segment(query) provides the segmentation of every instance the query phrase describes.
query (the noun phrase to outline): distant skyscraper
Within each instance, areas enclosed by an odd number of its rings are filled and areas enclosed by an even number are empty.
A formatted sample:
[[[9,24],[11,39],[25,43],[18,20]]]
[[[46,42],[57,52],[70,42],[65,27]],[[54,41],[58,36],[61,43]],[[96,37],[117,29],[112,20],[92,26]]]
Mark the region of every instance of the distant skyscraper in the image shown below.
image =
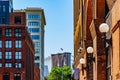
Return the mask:
[[[44,80],[44,26],[46,25],[44,13],[43,9],[39,8],[27,8],[26,10],[25,8],[26,14],[26,24],[28,27],[28,29],[31,35],[31,37],[34,43],[35,49],[35,58],[34,56],[35,61],[35,65],[38,66],[39,66],[40,70],[40,80]]]
[[[53,54],[51,55],[52,59],[52,67],[59,66],[60,67],[66,65],[71,67],[71,53],[67,52],[63,52],[65,53],[61,53]]]
[[[48,71],[50,72],[52,67],[52,60],[51,56],[49,56],[45,58],[44,61],[45,65],[49,66],[48,67]]]
[[[48,65],[45,65],[44,68],[44,77],[47,77],[49,73],[48,69]]]
[[[10,14],[8,13],[13,12],[13,1],[11,0],[0,0],[0,25],[3,24],[9,24],[10,20],[9,22],[10,16]]]

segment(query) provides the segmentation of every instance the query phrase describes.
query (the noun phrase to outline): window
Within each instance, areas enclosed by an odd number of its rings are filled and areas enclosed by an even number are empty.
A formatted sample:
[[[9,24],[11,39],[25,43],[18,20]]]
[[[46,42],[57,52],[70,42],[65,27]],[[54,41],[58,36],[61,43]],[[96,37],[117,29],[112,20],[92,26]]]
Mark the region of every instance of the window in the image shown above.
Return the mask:
[[[29,28],[29,32],[37,33],[41,31],[40,30],[39,28]]]
[[[6,12],[6,7],[7,6],[3,5],[3,12]]]
[[[8,37],[12,36],[12,29],[6,29],[5,31],[5,35]]]
[[[5,41],[5,47],[8,48],[12,48],[12,41],[8,40],[9,41]]]
[[[22,35],[22,30],[20,29],[16,29],[15,32],[15,36],[17,37],[21,37]]]
[[[5,59],[12,59],[12,52],[5,52]]]
[[[22,59],[22,55],[21,52],[15,52],[15,59]]]
[[[15,73],[14,76],[14,80],[21,80],[21,74],[19,73]]]
[[[1,4],[0,6],[0,13],[1,11]]]
[[[10,68],[12,67],[12,63],[5,63],[5,67]]]
[[[34,42],[34,46],[36,47],[40,47],[40,42]]]
[[[2,67],[2,63],[0,63],[0,67]]]
[[[3,73],[3,80],[10,80],[10,74],[9,73],[5,73],[4,75]]]
[[[22,68],[22,64],[20,63],[15,63],[15,68]]]
[[[2,17],[2,24],[5,24],[6,22],[6,21],[5,17]]]
[[[20,40],[16,40],[15,43],[15,48],[21,48],[22,46],[22,41]]]
[[[32,39],[35,40],[39,40],[39,35],[31,35]]]
[[[2,36],[2,29],[0,29],[0,36]]]
[[[15,24],[21,24],[21,16],[16,16],[14,20],[15,20]]]
[[[2,67],[2,63],[0,63],[0,67]]]
[[[34,65],[39,67],[39,63],[34,63],[36,64]]]
[[[35,56],[35,60],[40,60],[40,57],[39,56]]]
[[[40,26],[40,23],[38,22],[28,22],[28,26]]]
[[[0,48],[2,48],[2,40],[0,40]]]
[[[40,19],[40,15],[38,14],[28,14],[28,19]]]
[[[2,52],[0,52],[0,59],[2,59]]]
[[[35,53],[38,54],[40,53],[40,49],[35,49]]]

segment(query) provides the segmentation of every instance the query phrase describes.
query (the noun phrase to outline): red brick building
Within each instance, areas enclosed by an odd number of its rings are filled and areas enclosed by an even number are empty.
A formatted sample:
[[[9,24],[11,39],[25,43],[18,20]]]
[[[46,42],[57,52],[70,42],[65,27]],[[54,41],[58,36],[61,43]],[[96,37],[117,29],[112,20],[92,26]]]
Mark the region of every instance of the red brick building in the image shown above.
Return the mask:
[[[120,78],[120,14],[120,0],[74,0],[74,61],[74,68],[79,68],[80,72],[79,74],[78,72],[79,78],[76,79],[79,80],[77,79],[83,80],[119,80]],[[101,26],[105,28],[106,26],[107,25],[109,27],[109,30],[103,33],[101,33],[99,29],[100,29],[101,24],[106,24],[106,25],[105,26]],[[91,57],[87,50],[89,46],[92,46],[93,48],[92,55]],[[80,59],[84,60],[85,63],[84,64],[80,64]]]
[[[16,11],[15,13],[11,13],[10,16],[10,24],[12,25],[0,25],[0,80],[34,80],[34,47],[31,37],[30,39],[30,35],[27,30],[27,29],[25,22],[25,13],[21,12],[17,13]]]
[[[34,80],[40,80],[40,70],[38,66],[34,66]]]

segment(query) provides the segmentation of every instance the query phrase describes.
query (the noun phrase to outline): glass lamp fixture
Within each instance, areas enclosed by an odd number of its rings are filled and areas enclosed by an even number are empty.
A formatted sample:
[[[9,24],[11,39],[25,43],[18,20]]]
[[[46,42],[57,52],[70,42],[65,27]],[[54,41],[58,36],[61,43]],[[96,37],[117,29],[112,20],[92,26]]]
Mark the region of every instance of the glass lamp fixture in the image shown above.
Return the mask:
[[[101,33],[105,33],[109,31],[109,25],[106,23],[102,23],[99,27],[99,29]]]
[[[80,64],[85,64],[85,59],[83,58],[80,59]]]
[[[87,49],[87,53],[89,54],[90,62],[94,61],[95,63],[95,56],[94,58],[92,52],[93,54],[93,47],[89,46]]]
[[[93,47],[89,46],[87,49],[87,53],[93,53]]]

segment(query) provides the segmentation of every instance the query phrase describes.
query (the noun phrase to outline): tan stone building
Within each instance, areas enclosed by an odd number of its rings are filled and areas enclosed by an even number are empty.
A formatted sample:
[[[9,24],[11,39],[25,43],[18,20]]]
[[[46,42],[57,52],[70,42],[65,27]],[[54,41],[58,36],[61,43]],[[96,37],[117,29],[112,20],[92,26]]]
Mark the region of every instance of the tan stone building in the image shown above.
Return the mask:
[[[76,80],[119,80],[120,78],[120,14],[120,0],[74,0],[74,68],[79,68],[79,79]],[[109,28],[109,31],[105,33],[101,33],[99,29],[101,25],[103,23],[107,24]],[[87,50],[90,45],[93,49],[93,54],[89,54],[87,51]],[[80,64],[80,60],[84,63],[85,64]],[[104,26],[105,28],[105,25]]]

